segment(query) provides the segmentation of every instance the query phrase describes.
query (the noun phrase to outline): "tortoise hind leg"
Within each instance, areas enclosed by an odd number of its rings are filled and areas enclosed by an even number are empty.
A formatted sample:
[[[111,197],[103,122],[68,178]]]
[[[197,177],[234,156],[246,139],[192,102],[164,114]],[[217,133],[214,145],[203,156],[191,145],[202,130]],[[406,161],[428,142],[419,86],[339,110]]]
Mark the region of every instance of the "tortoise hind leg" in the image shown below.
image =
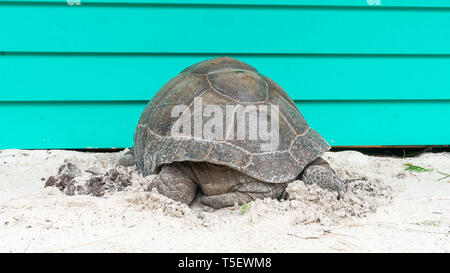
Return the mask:
[[[320,157],[314,161],[307,166],[300,175],[300,179],[307,184],[316,184],[322,188],[338,192],[338,199],[342,198],[345,192],[344,184],[339,178],[336,174],[334,170],[329,166],[328,162]]]
[[[190,205],[195,197],[196,193],[197,185],[192,179],[191,177],[186,174],[181,167],[175,164],[171,164],[169,165],[164,165],[161,170],[157,177],[154,179],[149,187],[149,190],[156,188],[159,193],[163,195],[176,201],[182,202]]]
[[[233,206],[236,204],[241,205],[247,203],[256,199],[262,199],[266,198],[279,199],[283,194],[286,187],[286,183],[276,184],[265,183],[257,181],[245,184],[239,185],[234,191],[222,194],[209,196],[202,196],[200,200],[203,203],[216,209]]]

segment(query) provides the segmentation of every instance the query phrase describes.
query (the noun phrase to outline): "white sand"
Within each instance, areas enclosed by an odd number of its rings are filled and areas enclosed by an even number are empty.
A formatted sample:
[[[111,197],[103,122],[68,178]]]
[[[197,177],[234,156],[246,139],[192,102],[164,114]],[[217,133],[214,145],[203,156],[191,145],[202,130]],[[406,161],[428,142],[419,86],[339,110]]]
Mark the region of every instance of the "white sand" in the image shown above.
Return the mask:
[[[450,252],[450,178],[436,182],[441,175],[434,173],[417,173],[405,172],[402,164],[409,163],[450,173],[450,153],[429,153],[413,158],[405,159],[367,156],[353,151],[327,153],[325,157],[343,178],[367,178],[366,182],[353,182],[353,192],[343,201],[335,201],[331,193],[312,187],[305,187],[300,180],[289,187],[292,201],[257,200],[243,216],[239,207],[213,211],[196,203],[191,208],[172,201],[156,193],[147,193],[142,190],[151,179],[136,177],[133,184],[127,191],[115,193],[101,198],[89,196],[66,196],[54,187],[43,188],[45,181],[41,180],[57,173],[59,166],[68,158],[75,161],[82,170],[94,167],[107,169],[117,162],[119,153],[84,153],[71,151],[21,150],[0,150],[0,252],[79,252],[95,251],[108,252],[360,252]],[[366,191],[359,191],[362,186],[366,187]]]

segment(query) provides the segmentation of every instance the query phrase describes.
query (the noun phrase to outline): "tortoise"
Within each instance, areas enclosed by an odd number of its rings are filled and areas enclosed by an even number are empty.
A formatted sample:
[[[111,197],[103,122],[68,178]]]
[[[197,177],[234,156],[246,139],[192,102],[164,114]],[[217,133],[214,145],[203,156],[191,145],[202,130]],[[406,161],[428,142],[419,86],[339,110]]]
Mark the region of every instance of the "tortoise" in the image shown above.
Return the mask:
[[[337,198],[343,197],[344,191],[343,183],[325,160],[319,157],[331,148],[323,137],[309,126],[293,101],[285,91],[274,81],[260,74],[254,67],[228,56],[203,61],[186,68],[164,85],[154,96],[143,111],[135,132],[133,152],[128,156],[133,156],[138,169],[144,176],[158,174],[148,189],[156,188],[159,193],[179,202],[191,204],[198,192],[202,193],[200,200],[203,204],[216,208],[239,205],[258,199],[268,198],[279,199],[283,197],[287,184],[295,180],[302,180],[307,184],[315,184],[338,193]],[[172,116],[175,105],[185,105],[184,112],[194,113],[193,121],[188,119],[188,124],[195,128],[196,115],[200,115],[205,112],[194,110],[195,105],[216,105],[225,112],[225,107],[231,105],[232,109],[249,105],[262,106],[278,106],[278,124],[279,134],[278,145],[270,151],[262,151],[262,139],[256,140],[229,138],[228,131],[223,138],[209,138],[196,134],[173,134],[173,127],[178,120]],[[245,127],[239,127],[249,130],[255,120],[251,121],[244,112],[243,116]],[[235,131],[240,128],[234,129],[235,121],[231,118],[225,122]],[[257,112],[266,111],[260,107]]]

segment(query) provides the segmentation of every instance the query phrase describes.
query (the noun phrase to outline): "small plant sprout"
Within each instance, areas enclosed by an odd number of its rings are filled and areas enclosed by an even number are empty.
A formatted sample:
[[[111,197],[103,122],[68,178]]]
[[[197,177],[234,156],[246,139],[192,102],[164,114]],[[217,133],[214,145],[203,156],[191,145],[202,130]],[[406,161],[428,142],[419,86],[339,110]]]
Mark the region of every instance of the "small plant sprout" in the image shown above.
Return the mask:
[[[425,172],[431,172],[435,171],[437,173],[441,175],[443,175],[444,176],[436,180],[439,181],[440,181],[450,177],[450,174],[439,171],[432,168],[427,169],[419,166],[408,163],[403,165],[406,166],[405,171],[416,172],[420,173]]]
[[[414,225],[423,226],[434,226],[436,227],[441,225],[441,221],[435,221],[428,220],[418,223],[413,223]]]
[[[406,166],[405,171],[418,172],[431,172],[434,170],[432,169],[428,169],[415,165],[408,163],[407,164],[403,164]]]
[[[240,212],[242,216],[243,215],[246,214],[251,208],[251,204],[245,203],[243,204],[242,204]]]

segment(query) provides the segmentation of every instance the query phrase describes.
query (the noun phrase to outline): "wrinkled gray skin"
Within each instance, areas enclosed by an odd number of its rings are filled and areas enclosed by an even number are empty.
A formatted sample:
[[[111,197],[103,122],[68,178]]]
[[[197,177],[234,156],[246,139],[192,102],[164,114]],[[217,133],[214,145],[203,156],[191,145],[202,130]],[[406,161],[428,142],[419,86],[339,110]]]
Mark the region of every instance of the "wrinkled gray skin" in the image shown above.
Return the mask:
[[[261,198],[281,199],[287,184],[299,178],[308,184],[316,184],[323,188],[338,192],[341,197],[345,187],[325,160],[319,157],[331,148],[320,134],[309,126],[294,102],[284,90],[271,79],[259,73],[254,67],[233,58],[220,57],[195,64],[185,69],[163,86],[154,96],[142,113],[134,137],[134,157],[139,170],[143,175],[158,174],[149,189],[156,188],[158,192],[175,200],[190,204],[199,190],[203,193],[201,200],[204,204],[218,208],[240,204]],[[268,152],[262,151],[258,141],[229,139],[209,140],[193,137],[180,139],[172,136],[171,129],[176,121],[172,116],[172,106],[181,104],[186,105],[195,116],[195,103],[200,97],[205,104],[213,104],[226,113],[226,105],[279,105],[279,144],[276,149]],[[129,152],[121,162],[126,165],[132,164],[133,153]],[[245,132],[249,132],[250,120],[245,125]]]
[[[279,199],[284,195],[285,189],[288,183],[269,183],[263,182],[225,166],[217,165],[205,162],[176,162],[162,166],[161,170],[150,186],[149,190],[156,188],[158,192],[176,201],[182,202],[188,205],[192,203],[199,187],[202,191],[201,202],[216,209],[226,207],[232,206],[236,204],[240,205],[256,199],[262,199],[266,198]],[[298,178],[308,184],[316,184],[322,188],[337,192],[339,199],[344,195],[344,186],[341,180],[337,176],[334,171],[324,159],[318,158],[306,167],[301,173]],[[132,149],[120,159],[119,163],[125,166],[133,165],[135,159]]]
[[[283,196],[287,183],[265,183],[227,167],[203,162],[180,162],[163,166],[161,171],[157,178],[152,182],[150,188],[155,188],[161,193],[174,200],[183,202],[189,205],[193,200],[196,194],[197,189],[199,186],[204,195],[200,199],[202,203],[217,209],[218,208],[233,206],[235,204],[241,205],[256,199],[262,199],[266,198],[279,199]],[[341,182],[334,172],[329,166],[327,162],[319,158],[307,167],[302,174],[300,179],[309,184],[315,183],[321,187],[336,191],[342,194],[338,189],[342,188]]]

